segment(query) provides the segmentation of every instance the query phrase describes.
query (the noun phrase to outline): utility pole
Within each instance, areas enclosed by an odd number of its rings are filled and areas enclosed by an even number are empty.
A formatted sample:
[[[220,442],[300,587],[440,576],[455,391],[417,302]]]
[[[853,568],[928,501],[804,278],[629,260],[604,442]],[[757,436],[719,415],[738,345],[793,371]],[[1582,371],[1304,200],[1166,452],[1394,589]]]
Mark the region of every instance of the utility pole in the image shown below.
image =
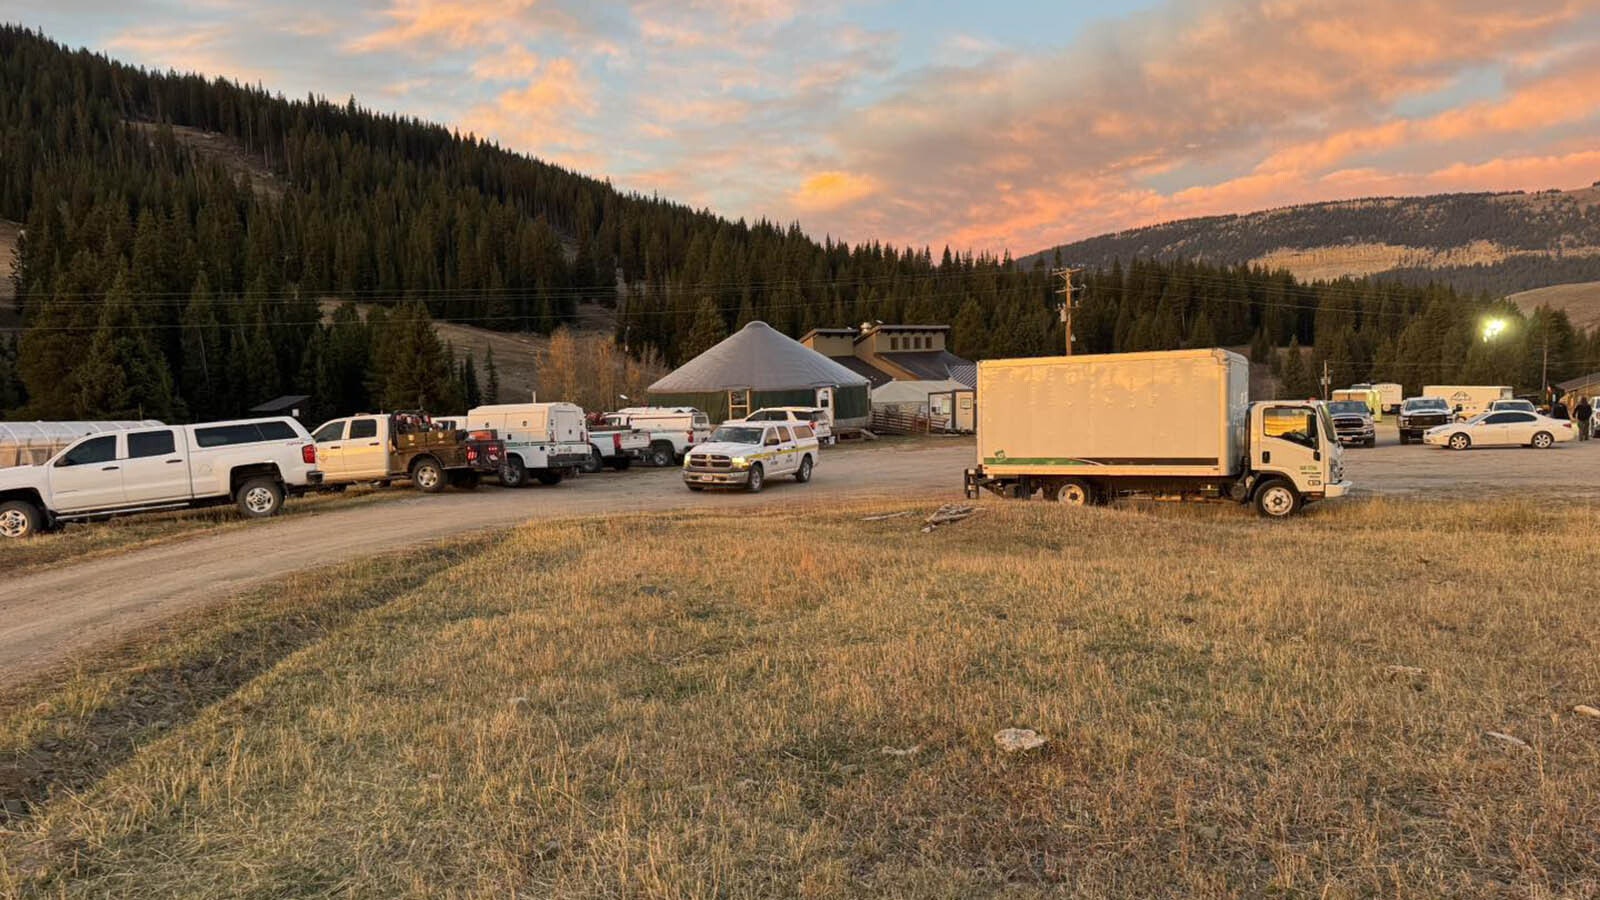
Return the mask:
[[[1064,325],[1065,337],[1065,355],[1069,356],[1073,354],[1074,335],[1073,330],[1073,313],[1076,303],[1076,293],[1082,289],[1082,285],[1074,285],[1073,278],[1085,270],[1081,267],[1063,267],[1052,269],[1051,276],[1063,279],[1062,287],[1055,292],[1063,297],[1061,311],[1061,319]]]
[[[1321,379],[1321,383],[1323,391],[1323,400],[1327,401],[1330,395],[1331,380],[1328,361],[1325,359],[1323,363],[1323,371]]]

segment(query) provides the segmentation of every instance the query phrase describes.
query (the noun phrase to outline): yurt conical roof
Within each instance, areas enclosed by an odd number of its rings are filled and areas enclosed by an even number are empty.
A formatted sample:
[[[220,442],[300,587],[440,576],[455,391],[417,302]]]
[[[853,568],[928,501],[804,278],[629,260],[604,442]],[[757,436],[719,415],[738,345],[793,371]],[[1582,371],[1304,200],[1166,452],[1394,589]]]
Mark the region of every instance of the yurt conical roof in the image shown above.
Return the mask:
[[[758,391],[775,391],[805,387],[848,386],[866,386],[867,379],[823,355],[784,335],[763,322],[754,321],[650,386],[649,392],[679,394],[747,388]]]

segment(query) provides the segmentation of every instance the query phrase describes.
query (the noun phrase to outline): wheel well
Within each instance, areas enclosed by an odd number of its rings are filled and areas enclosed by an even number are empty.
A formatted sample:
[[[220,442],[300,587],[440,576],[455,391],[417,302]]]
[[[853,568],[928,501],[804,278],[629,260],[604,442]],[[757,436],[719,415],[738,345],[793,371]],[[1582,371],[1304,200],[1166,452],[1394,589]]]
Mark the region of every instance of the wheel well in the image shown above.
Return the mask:
[[[230,472],[230,493],[236,492],[243,483],[254,477],[265,476],[269,477],[281,484],[283,480],[280,470],[275,464],[266,463],[241,466],[234,469]]]
[[[1288,478],[1278,475],[1265,476],[1257,481],[1251,493],[1252,498],[1256,497],[1269,488],[1275,485],[1282,485],[1287,487],[1298,496],[1299,492]]]
[[[0,493],[0,503],[11,501],[25,501],[44,511],[44,504],[36,489],[18,489]]]
[[[431,454],[420,454],[411,461],[408,471],[413,473],[424,462],[430,461],[442,471],[444,467],[436,457]]]

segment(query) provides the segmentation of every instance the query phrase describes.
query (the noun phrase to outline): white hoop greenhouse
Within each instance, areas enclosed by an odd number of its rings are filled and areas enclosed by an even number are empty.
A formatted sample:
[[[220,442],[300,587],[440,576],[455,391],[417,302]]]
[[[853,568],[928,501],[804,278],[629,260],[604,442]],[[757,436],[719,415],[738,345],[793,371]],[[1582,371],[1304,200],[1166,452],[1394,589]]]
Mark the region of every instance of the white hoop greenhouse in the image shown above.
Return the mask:
[[[74,422],[0,422],[0,468],[41,464],[61,449],[82,437],[98,433],[122,431],[145,427],[159,426],[164,423],[153,420],[140,421]]]

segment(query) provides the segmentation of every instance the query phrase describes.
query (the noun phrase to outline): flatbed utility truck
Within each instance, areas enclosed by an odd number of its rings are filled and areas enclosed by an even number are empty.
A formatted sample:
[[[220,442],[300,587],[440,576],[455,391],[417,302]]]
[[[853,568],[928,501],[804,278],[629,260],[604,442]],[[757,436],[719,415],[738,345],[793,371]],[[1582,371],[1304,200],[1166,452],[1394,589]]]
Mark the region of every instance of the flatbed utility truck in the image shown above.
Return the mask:
[[[1324,405],[1318,401],[1249,401],[1249,362],[1238,354],[1216,349],[982,361],[978,367],[977,466],[965,471],[966,495],[974,500],[984,491],[1025,500],[1041,493],[1046,499],[1073,505],[1098,504],[1124,494],[1251,503],[1266,517],[1283,518],[1298,512],[1307,503],[1347,494],[1341,447]]]
[[[468,489],[476,488],[484,475],[497,473],[505,459],[504,444],[491,433],[475,434],[432,420],[420,411],[388,414],[367,414],[327,421],[313,433],[318,463],[324,474],[323,486],[338,489],[350,484],[408,479],[422,492],[439,492],[448,485]]]

